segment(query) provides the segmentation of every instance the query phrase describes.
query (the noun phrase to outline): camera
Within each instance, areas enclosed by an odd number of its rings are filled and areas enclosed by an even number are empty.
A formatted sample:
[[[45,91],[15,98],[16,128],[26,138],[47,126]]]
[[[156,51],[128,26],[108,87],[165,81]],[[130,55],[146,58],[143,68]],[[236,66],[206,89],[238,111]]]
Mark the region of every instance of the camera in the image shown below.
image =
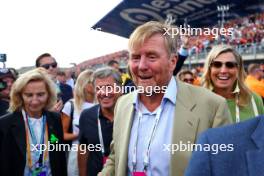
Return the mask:
[[[0,62],[6,62],[6,54],[0,54]]]

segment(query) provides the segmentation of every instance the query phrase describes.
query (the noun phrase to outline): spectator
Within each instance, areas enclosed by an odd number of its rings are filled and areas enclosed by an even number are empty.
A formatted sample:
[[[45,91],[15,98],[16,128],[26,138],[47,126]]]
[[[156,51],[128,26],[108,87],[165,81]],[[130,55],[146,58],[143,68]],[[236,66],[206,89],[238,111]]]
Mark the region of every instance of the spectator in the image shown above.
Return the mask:
[[[207,56],[205,64],[205,70],[203,78],[203,83],[204,87],[211,90],[215,93],[222,96],[227,99],[228,106],[232,116],[233,122],[239,122],[256,116],[264,113],[263,104],[261,98],[256,94],[251,92],[248,88],[244,83],[246,74],[245,74],[243,61],[241,56],[230,46],[220,45],[214,47]]]
[[[174,68],[173,75],[176,76],[177,74],[181,69],[184,63],[184,62],[188,57],[188,49],[190,44],[189,43],[189,38],[191,37],[187,36],[181,36],[181,40],[182,44],[178,52],[177,51],[178,55],[177,53],[178,58],[175,69]]]
[[[88,70],[81,72],[77,80],[76,85],[74,91],[74,99],[68,101],[65,105],[62,111],[62,120],[64,135],[64,140],[66,141],[70,141],[69,144],[73,143],[77,145],[78,144],[78,140],[77,140],[79,132],[79,120],[81,112],[85,109],[92,107],[94,102],[94,90],[93,86],[91,82],[91,76],[93,72],[91,70]],[[73,149],[73,150],[69,151],[67,166],[68,172],[68,176],[77,176],[79,175],[77,159],[77,151]]]
[[[169,150],[164,151],[164,145],[169,146],[173,144],[186,143],[194,143],[198,135],[206,129],[223,125],[229,123],[230,115],[226,104],[223,98],[215,95],[205,89],[184,84],[180,81],[176,81],[173,75],[177,60],[177,40],[171,36],[165,33],[165,30],[171,32],[172,28],[157,22],[152,21],[139,26],[131,35],[129,41],[129,66],[133,80],[138,90],[123,96],[119,98],[115,108],[115,118],[113,134],[113,139],[111,147],[111,153],[102,171],[101,175],[106,176],[112,176],[116,174],[121,176],[138,174],[155,176],[160,175],[183,175],[186,166],[191,155],[191,151],[179,151],[173,152]],[[152,87],[152,91],[148,90]]]
[[[125,88],[126,92],[123,93],[130,93],[130,91],[134,91],[135,90],[135,86],[132,80],[131,81],[131,77],[129,73],[121,73],[119,67],[119,63],[117,61],[113,60],[111,60],[110,62],[109,60],[108,66],[112,67],[114,69],[119,72],[120,72],[122,80],[122,84]]]
[[[179,72],[178,77],[181,81],[191,84],[194,84],[194,74],[189,70],[183,70]]]
[[[62,151],[50,151],[46,150],[40,153],[40,149],[43,150],[42,145],[48,146],[50,144],[54,144],[59,145],[63,143],[63,135],[61,122],[59,114],[49,111],[56,102],[55,84],[53,82],[43,69],[36,69],[25,73],[20,76],[13,85],[10,96],[11,97],[9,109],[11,113],[6,115],[0,119],[0,172],[2,176],[17,175],[42,175],[65,176],[67,175],[65,153]]]
[[[85,175],[93,176],[97,176],[98,173],[102,168],[110,152],[110,143],[112,140],[113,125],[114,115],[114,108],[117,100],[121,94],[120,92],[110,89],[116,87],[122,88],[122,81],[120,73],[113,69],[109,67],[96,70],[93,75],[93,84],[95,88],[96,92],[96,97],[99,103],[99,104],[89,109],[84,110],[81,115],[80,120],[80,133],[79,135],[80,145],[93,146],[95,147],[100,146],[101,150],[97,151],[86,151],[84,154],[79,151],[78,160],[80,172],[80,176],[87,176]]]
[[[117,71],[120,72],[119,63],[115,60],[111,60],[108,62],[108,66],[111,67]]]
[[[0,117],[7,113],[8,107],[9,109],[10,94],[11,88],[16,78],[16,74],[10,69],[2,68],[0,70]]]
[[[210,129],[202,134],[199,138],[197,144],[196,143],[198,150],[194,151],[188,167],[186,171],[185,176],[222,176],[226,175],[231,176],[248,176],[246,175],[258,176],[263,175],[264,171],[263,163],[264,151],[264,142],[263,138],[264,124],[264,115],[244,122],[220,128]],[[210,150],[206,150],[205,146],[211,146]]]
[[[261,80],[263,76],[263,72],[258,64],[250,64],[248,67],[248,75],[245,81],[246,81],[246,85],[248,86],[250,90],[258,94],[262,97],[263,100],[264,96],[264,85],[262,81],[261,83]]]
[[[52,57],[49,53],[45,53],[41,55],[36,59],[36,67],[41,67],[45,68],[48,73],[51,77],[54,82],[57,83],[57,91],[58,101],[55,105],[53,110],[57,112],[59,112],[62,110],[63,106],[69,99],[73,98],[73,95],[71,87],[67,85],[58,83],[56,78],[58,70],[57,67],[57,63],[54,57]]]
[[[264,64],[261,64],[260,67],[262,72],[262,76],[261,81],[263,85],[264,83]]]
[[[66,75],[64,71],[58,71],[57,76],[57,81],[61,84],[66,84]]]
[[[192,72],[194,76],[194,80],[193,85],[200,86],[201,84],[201,80],[199,68],[195,68],[190,71]]]
[[[66,84],[70,85],[72,88],[72,90],[74,90],[74,86],[75,82],[73,78],[74,76],[73,77],[74,73],[69,69],[68,68],[65,72],[66,76]]]
[[[36,59],[36,63],[35,66],[37,67],[41,67],[45,68],[47,72],[50,76],[52,80],[57,81],[56,78],[58,70],[57,67],[58,66],[56,61],[55,58],[53,58],[49,53],[45,53],[41,55]]]

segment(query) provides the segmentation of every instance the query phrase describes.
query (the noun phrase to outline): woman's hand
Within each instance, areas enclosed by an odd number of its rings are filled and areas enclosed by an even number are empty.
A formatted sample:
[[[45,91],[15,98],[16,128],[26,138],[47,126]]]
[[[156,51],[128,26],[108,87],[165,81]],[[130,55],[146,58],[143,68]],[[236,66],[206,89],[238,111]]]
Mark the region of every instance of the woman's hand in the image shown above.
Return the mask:
[[[63,107],[63,103],[62,100],[59,100],[54,106],[52,110],[53,111],[60,113]]]

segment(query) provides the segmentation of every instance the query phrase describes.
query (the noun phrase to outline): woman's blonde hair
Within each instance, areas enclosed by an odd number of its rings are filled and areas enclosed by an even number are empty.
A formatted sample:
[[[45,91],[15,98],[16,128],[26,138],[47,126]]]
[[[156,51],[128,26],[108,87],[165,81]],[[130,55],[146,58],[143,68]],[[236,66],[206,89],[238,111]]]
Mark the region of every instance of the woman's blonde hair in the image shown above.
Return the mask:
[[[86,101],[88,94],[88,93],[86,89],[88,84],[92,84],[92,80],[91,75],[92,77],[93,71],[91,70],[86,70],[82,72],[81,72],[77,79],[74,89],[74,104],[75,110],[79,113],[81,112],[83,103]],[[91,96],[94,97],[94,95]]]
[[[237,80],[233,86],[233,91],[237,85],[240,91],[237,93],[238,99],[237,105],[242,106],[247,106],[250,101],[251,96],[251,92],[245,84],[246,73],[244,69],[244,66],[243,61],[241,56],[235,49],[228,45],[219,45],[214,47],[213,47],[211,51],[209,53],[206,59],[204,69],[204,73],[202,79],[202,85],[208,89],[214,91],[214,86],[213,84],[210,76],[211,72],[211,65],[214,60],[215,59],[221,54],[229,52],[231,52],[235,57],[236,63],[237,61],[238,75]]]
[[[34,81],[42,81],[45,83],[48,94],[48,98],[46,106],[43,108],[46,110],[51,110],[55,104],[57,100],[56,86],[55,84],[47,73],[45,69],[41,68],[37,68],[33,70],[32,70],[20,75],[18,79],[16,80],[12,86],[10,94],[10,104],[9,111],[12,112],[17,111],[22,109],[23,105],[22,93],[26,85]]]

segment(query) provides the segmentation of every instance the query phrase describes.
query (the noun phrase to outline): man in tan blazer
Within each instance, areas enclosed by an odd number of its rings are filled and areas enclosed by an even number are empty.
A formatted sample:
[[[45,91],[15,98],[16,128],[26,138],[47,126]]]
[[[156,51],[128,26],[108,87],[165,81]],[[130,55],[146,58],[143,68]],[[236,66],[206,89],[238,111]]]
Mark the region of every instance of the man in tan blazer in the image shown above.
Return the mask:
[[[201,132],[209,128],[221,126],[230,123],[231,116],[224,98],[216,95],[203,88],[188,85],[173,78],[173,71],[177,62],[177,46],[176,39],[168,34],[173,29],[158,22],[148,22],[138,27],[131,35],[129,41],[129,49],[130,55],[129,64],[130,72],[138,90],[129,94],[119,98],[115,108],[113,139],[111,146],[111,153],[100,175],[108,176],[143,175],[159,176],[158,175],[164,176],[168,175],[179,176],[183,175],[192,152],[190,148],[180,151],[179,144],[193,144]],[[166,88],[164,92],[164,85]]]

